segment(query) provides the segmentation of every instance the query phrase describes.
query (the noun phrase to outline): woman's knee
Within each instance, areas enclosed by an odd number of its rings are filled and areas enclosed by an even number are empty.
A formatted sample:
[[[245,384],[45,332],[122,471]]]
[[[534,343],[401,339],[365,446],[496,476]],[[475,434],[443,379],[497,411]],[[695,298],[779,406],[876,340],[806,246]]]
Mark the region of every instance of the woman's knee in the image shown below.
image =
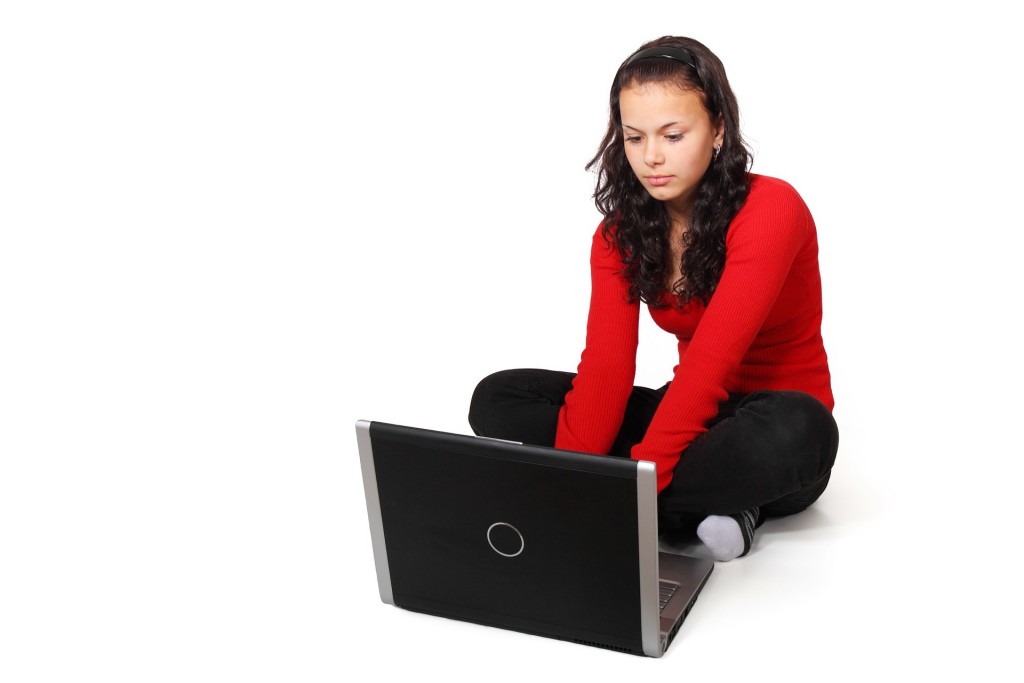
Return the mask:
[[[486,376],[477,383],[473,393],[473,402],[477,402],[486,401],[507,387],[516,374],[517,370],[501,370]]]
[[[511,385],[514,381],[518,371],[514,370],[501,370],[485,377],[478,382],[474,390],[470,401],[469,416],[469,424],[476,434],[484,434],[487,430],[488,416],[492,414],[494,405],[500,402],[500,397],[507,394]]]
[[[819,479],[799,490],[762,506],[762,510],[768,517],[777,517],[786,516],[798,513],[810,507],[824,492],[830,479],[830,471],[826,471]]]
[[[571,373],[539,369],[513,369],[499,371],[484,377],[477,385],[470,400],[469,423],[476,434],[521,440],[516,434],[524,430],[529,431],[529,423],[534,420],[549,421],[550,414],[556,414],[575,376]]]
[[[767,430],[766,446],[770,448],[777,458],[790,461],[800,472],[800,479],[807,483],[816,480],[833,466],[838,448],[838,429],[830,410],[815,397],[800,391],[777,391],[773,392],[756,392],[762,396],[752,395],[740,405],[736,412],[753,411],[760,414],[771,427]]]

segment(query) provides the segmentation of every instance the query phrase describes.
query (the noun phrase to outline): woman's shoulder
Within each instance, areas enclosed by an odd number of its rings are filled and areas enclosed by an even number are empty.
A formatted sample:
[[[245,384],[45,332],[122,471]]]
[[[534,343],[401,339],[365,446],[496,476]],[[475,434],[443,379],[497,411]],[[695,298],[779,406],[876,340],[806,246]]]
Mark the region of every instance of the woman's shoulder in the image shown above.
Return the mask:
[[[782,218],[791,219],[799,217],[809,217],[809,211],[803,199],[792,185],[781,179],[763,175],[749,174],[750,182],[750,188],[746,201],[737,216],[749,217],[753,214],[770,216],[774,215]]]
[[[749,173],[750,189],[747,199],[747,205],[752,202],[756,205],[762,203],[782,203],[791,202],[804,206],[803,199],[792,185],[786,181],[775,177]]]
[[[806,236],[814,230],[813,220],[807,207],[802,198],[793,186],[783,179],[749,173],[750,189],[745,203],[734,219],[727,235],[727,241],[738,239],[740,235],[752,236],[769,234],[797,236]]]
[[[615,234],[617,227],[617,223],[602,220],[593,234],[591,246],[591,258],[592,262],[598,260],[610,260],[617,264],[622,259],[618,253],[615,241]]]

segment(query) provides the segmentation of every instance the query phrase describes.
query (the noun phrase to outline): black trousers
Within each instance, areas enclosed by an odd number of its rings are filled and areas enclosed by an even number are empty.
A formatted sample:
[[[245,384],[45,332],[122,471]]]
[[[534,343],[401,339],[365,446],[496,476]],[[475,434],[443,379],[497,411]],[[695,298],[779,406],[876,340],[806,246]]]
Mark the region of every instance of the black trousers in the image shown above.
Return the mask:
[[[828,408],[807,393],[792,391],[759,391],[743,396],[732,396],[720,404],[718,414],[707,424],[709,430],[694,440],[682,455],[674,471],[672,482],[659,496],[659,528],[692,531],[707,515],[733,513],[759,506],[763,516],[782,516],[799,512],[817,500],[827,485],[838,447],[838,428]],[[573,373],[534,369],[500,371],[483,379],[476,387],[470,404],[469,423],[475,434],[553,447],[559,411],[575,377]],[[641,441],[669,384],[659,389],[633,387],[621,428],[609,455],[629,458],[632,446]]]

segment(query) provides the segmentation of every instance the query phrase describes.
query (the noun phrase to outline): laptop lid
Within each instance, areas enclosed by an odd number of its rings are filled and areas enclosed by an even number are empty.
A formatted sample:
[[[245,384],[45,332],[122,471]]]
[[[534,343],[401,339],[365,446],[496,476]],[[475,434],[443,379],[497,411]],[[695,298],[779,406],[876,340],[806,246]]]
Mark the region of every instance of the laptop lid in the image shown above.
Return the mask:
[[[658,607],[658,563],[655,471],[651,463],[582,454],[376,422],[359,421],[357,431],[381,600],[403,608],[631,653],[659,656],[667,644],[660,630]]]

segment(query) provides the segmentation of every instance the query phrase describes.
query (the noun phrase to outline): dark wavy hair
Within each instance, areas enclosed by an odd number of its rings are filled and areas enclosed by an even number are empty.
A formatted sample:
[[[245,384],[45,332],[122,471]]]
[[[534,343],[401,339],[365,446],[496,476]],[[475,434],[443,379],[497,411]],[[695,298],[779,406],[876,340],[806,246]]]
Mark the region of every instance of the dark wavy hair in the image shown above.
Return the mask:
[[[717,158],[710,164],[696,192],[687,230],[683,238],[683,255],[680,266],[681,278],[670,287],[681,307],[694,298],[708,303],[720,279],[725,260],[725,238],[729,224],[743,205],[749,192],[748,170],[752,163],[752,155],[740,133],[738,106],[721,61],[704,45],[691,38],[666,36],[644,44],[636,52],[656,46],[670,46],[683,49],[693,56],[695,67],[670,58],[648,58],[629,63],[628,57],[617,71],[610,92],[610,113],[608,129],[596,155],[586,166],[587,170],[599,167],[594,199],[597,207],[604,217],[603,234],[622,256],[623,274],[629,282],[629,299],[662,308],[661,295],[666,289],[666,279],[671,271],[669,266],[671,223],[665,204],[650,195],[633,172],[625,154],[619,99],[623,88],[649,84],[670,84],[684,91],[698,91],[713,124],[724,123],[724,140]]]

